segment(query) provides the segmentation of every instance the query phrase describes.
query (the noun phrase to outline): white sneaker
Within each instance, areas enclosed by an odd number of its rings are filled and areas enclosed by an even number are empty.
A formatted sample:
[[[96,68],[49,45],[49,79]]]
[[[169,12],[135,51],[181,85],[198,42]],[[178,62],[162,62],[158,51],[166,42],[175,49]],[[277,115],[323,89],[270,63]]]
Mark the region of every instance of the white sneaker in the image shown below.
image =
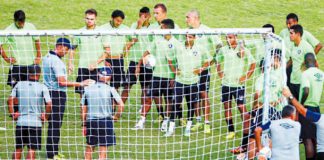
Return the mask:
[[[166,132],[167,130],[168,125],[168,121],[164,120],[163,121],[161,127],[161,132]]]
[[[170,122],[169,128],[165,135],[163,136],[168,137],[173,136],[175,131],[175,122]]]
[[[142,120],[139,120],[135,126],[135,127],[131,129],[133,130],[143,130],[144,128],[144,123],[146,123]]]
[[[190,137],[190,129],[185,129],[185,131],[184,136],[189,137]]]

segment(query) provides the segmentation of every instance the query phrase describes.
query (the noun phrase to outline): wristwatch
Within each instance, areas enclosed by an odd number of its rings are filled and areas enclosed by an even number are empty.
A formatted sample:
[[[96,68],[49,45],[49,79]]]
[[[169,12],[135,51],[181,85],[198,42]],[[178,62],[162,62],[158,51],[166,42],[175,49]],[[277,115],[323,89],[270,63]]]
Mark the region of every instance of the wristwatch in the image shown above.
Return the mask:
[[[294,99],[293,95],[290,95],[288,98],[289,101],[292,101]]]

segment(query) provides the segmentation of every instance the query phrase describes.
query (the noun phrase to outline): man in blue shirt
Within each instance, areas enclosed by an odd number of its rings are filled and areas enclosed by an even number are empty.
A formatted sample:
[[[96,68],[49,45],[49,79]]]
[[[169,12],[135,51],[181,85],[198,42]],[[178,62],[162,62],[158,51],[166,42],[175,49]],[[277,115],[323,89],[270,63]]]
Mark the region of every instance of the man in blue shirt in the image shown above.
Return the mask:
[[[16,140],[15,150],[12,157],[14,159],[20,159],[24,146],[28,146],[28,153],[26,159],[35,159],[35,150],[41,150],[41,144],[42,124],[48,119],[52,104],[48,88],[42,83],[38,82],[40,75],[41,71],[40,67],[35,65],[36,66],[28,66],[28,72],[29,76],[27,81],[19,81],[14,87],[10,96],[8,100],[8,108],[9,112],[13,119],[17,121],[16,126]],[[18,111],[14,112],[14,103],[16,100],[18,103]],[[46,106],[45,113],[43,107],[45,99]]]
[[[67,80],[67,72],[66,67],[64,63],[61,59],[63,57],[68,53],[71,48],[71,45],[69,40],[65,38],[59,38],[56,43],[56,47],[55,47],[54,51],[50,51],[43,59],[43,65],[44,83],[49,89],[53,104],[52,108],[52,112],[49,118],[48,134],[46,147],[47,153],[47,158],[61,158],[58,155],[58,146],[60,138],[60,129],[62,125],[64,110],[65,112],[66,97],[66,93],[67,87],[81,87],[86,86],[90,84],[92,80],[87,80],[80,82],[71,82]]]
[[[108,146],[116,145],[116,140],[113,127],[113,120],[116,121],[120,118],[122,113],[124,109],[124,104],[120,96],[117,92],[115,88],[107,85],[111,77],[111,69],[107,67],[104,67],[99,70],[98,81],[94,84],[90,86],[85,88],[85,91],[82,97],[81,103],[82,107],[82,117],[83,135],[86,136],[86,140],[87,144],[85,154],[85,159],[92,159],[92,154],[95,148],[95,146],[99,146],[99,159],[106,159],[107,155],[106,154]],[[113,110],[113,100],[117,101],[118,109],[114,115]]]

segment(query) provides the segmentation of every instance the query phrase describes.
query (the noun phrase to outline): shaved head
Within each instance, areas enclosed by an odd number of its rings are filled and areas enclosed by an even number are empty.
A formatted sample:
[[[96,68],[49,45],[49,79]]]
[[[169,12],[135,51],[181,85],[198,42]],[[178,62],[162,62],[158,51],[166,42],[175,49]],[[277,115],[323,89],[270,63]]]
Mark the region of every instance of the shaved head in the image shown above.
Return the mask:
[[[315,67],[316,61],[315,55],[312,53],[306,53],[304,58],[304,62],[307,68],[311,67]]]

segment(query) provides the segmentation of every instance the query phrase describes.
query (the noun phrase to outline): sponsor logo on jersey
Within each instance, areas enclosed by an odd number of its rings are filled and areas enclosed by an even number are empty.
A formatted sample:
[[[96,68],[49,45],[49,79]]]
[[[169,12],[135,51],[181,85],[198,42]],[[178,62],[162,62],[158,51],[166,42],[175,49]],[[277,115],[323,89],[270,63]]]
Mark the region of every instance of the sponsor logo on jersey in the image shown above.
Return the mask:
[[[295,127],[287,123],[281,123],[280,126],[286,129],[290,129]]]
[[[316,77],[316,81],[320,81],[318,82],[323,81],[322,77],[323,79],[323,75],[319,73],[316,73],[314,76]]]
[[[171,44],[168,45],[170,49],[171,48],[174,46]]]

